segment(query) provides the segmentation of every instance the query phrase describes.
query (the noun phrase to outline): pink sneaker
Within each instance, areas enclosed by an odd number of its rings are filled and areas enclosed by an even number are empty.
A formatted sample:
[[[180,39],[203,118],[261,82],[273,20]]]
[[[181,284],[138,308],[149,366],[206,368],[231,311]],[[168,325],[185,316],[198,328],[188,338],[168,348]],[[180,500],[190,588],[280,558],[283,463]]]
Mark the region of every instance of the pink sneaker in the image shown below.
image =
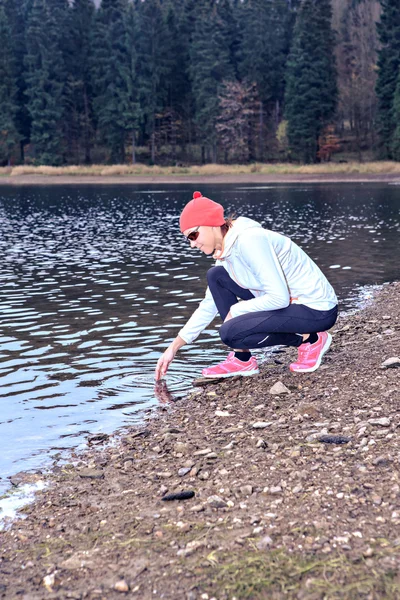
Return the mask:
[[[225,361],[215,366],[203,369],[202,372],[202,377],[215,378],[221,378],[232,377],[237,375],[246,376],[257,375],[259,371],[256,358],[252,356],[249,361],[243,362],[234,357],[234,352],[231,352]]]
[[[317,334],[318,336],[318,341],[312,344],[302,344],[298,349],[298,358],[296,363],[292,363],[289,368],[293,372],[298,372],[303,373],[316,371],[320,365],[323,355],[325,354],[331,345],[332,337],[328,332],[321,332]]]

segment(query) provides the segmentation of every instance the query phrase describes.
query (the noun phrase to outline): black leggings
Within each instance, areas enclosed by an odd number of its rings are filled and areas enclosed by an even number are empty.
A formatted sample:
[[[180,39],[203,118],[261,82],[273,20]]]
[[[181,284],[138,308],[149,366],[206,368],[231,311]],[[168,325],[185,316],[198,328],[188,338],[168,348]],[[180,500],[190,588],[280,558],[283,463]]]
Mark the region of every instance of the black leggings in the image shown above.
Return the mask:
[[[327,311],[316,310],[300,304],[291,304],[287,307],[282,309],[267,311],[251,312],[231,319],[222,325],[220,329],[220,336],[223,342],[229,347],[239,349],[253,348],[279,345],[299,347],[302,342],[302,334],[309,334],[328,330],[336,323],[338,310],[337,306]],[[225,319],[232,305],[236,304],[239,298],[243,300],[248,300],[255,297],[250,291],[241,287],[233,281],[224,267],[212,267],[207,274],[208,284],[221,318]]]

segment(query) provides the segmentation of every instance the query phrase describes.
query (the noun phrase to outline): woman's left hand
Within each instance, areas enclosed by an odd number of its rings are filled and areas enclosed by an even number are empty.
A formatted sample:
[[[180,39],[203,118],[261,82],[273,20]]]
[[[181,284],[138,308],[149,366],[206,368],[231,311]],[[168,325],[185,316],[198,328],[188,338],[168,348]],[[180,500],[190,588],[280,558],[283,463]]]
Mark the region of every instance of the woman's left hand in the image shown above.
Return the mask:
[[[225,322],[226,322],[231,319],[233,318],[230,311],[229,311],[224,321]]]

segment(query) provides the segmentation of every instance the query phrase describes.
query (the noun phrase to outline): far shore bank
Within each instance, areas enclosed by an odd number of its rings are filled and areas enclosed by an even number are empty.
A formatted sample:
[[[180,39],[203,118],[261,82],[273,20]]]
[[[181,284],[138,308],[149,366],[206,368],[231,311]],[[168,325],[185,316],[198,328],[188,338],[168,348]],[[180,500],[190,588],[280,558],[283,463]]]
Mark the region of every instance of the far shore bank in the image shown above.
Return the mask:
[[[139,184],[257,184],[314,183],[334,183],[347,182],[366,183],[379,182],[400,183],[400,163],[387,161],[360,163],[355,162],[341,163],[328,163],[312,165],[303,165],[284,163],[260,163],[244,165],[230,165],[214,164],[166,167],[141,164],[129,165],[98,165],[84,166],[74,165],[62,167],[40,166],[20,166],[0,169],[0,185],[62,185],[77,184],[114,185],[123,184],[128,185]]]
[[[195,175],[156,175],[152,176],[134,175],[119,175],[115,176],[97,175],[34,175],[0,176],[0,187],[8,185],[16,186],[49,185],[132,185],[155,184],[295,184],[302,183],[306,184],[319,183],[385,183],[400,184],[400,173],[331,173],[309,174],[254,174]]]
[[[333,346],[316,373],[292,374],[287,367],[295,355],[295,349],[278,349],[256,377],[234,378],[196,387],[184,398],[173,402],[163,384],[158,391],[160,404],[140,428],[128,428],[110,444],[101,447],[110,437],[100,434],[91,438],[85,451],[72,453],[70,464],[56,460],[49,474],[30,475],[33,480],[46,480],[49,487],[37,493],[35,503],[24,508],[25,519],[14,522],[8,531],[0,532],[0,598],[97,600],[138,599],[231,600],[254,599],[325,600],[400,599],[400,456],[399,451],[400,283],[385,284],[366,308],[353,314],[341,316],[333,331]]]

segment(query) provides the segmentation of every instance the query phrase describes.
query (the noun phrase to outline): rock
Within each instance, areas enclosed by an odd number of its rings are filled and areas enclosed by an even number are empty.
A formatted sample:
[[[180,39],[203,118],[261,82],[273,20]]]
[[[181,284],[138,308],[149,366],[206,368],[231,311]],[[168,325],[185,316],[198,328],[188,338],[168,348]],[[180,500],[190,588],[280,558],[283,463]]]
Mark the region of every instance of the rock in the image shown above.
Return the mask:
[[[114,586],[114,589],[119,592],[123,593],[127,593],[129,590],[129,586],[125,580],[121,580],[117,582],[116,582]]]
[[[185,491],[184,491],[168,494],[162,497],[162,501],[166,501],[185,500],[190,499],[194,497],[196,493],[192,490],[187,490]]]
[[[162,478],[171,478],[173,475],[173,473],[169,471],[165,471],[167,472],[157,472],[156,475],[157,477]]]
[[[264,429],[272,425],[272,422],[264,422],[260,421],[252,424],[252,428],[255,429]]]
[[[195,540],[190,542],[189,542],[184,549],[182,549],[178,550],[177,555],[185,557],[190,555],[200,548],[204,547],[207,543],[205,541]]]
[[[399,368],[400,366],[400,357],[392,357],[390,358],[389,358],[382,363],[381,368],[385,369],[386,368]]]
[[[104,472],[101,470],[92,469],[88,468],[84,468],[86,469],[81,469],[78,473],[79,477],[83,478],[96,479],[100,479],[104,478]]]
[[[240,490],[241,494],[248,496],[250,496],[253,492],[253,486],[251,485],[244,485],[240,487]]]
[[[70,570],[74,570],[82,568],[90,569],[94,568],[95,565],[93,561],[89,560],[87,554],[84,552],[78,552],[65,560],[58,565],[63,569]]]
[[[30,484],[35,483],[43,478],[40,474],[21,472],[19,472],[9,478],[12,485],[16,487],[17,487],[22,484]]]
[[[215,412],[215,416],[220,417],[228,417],[232,415],[227,411],[217,410],[216,410]]]
[[[213,452],[211,448],[206,448],[208,449],[200,450],[199,450],[193,453],[194,456],[205,456]]]
[[[179,477],[183,477],[191,471],[191,467],[183,467],[178,470],[178,475]]]
[[[374,418],[368,419],[368,423],[372,425],[379,426],[387,427],[390,426],[391,422],[391,419],[387,417],[383,417],[381,418]]]
[[[261,551],[268,550],[271,546],[273,542],[270,536],[265,536],[259,540],[256,545],[259,551],[260,550]]]
[[[321,435],[317,438],[319,442],[330,444],[345,444],[350,442],[352,438],[340,435]]]
[[[213,508],[223,508],[227,507],[227,503],[220,497],[216,495],[211,496],[207,498],[207,503]]]
[[[294,494],[298,494],[302,492],[303,490],[303,486],[300,484],[296,485],[292,490],[292,491]]]
[[[267,447],[267,443],[261,438],[259,438],[256,443],[256,447],[265,449]]]
[[[288,394],[292,393],[290,391],[282,382],[278,381],[270,388],[269,393],[273,395]]]
[[[95,434],[88,436],[87,441],[89,445],[98,445],[100,444],[108,441],[110,437],[108,434],[104,433],[97,433],[99,434]]]
[[[56,574],[55,572],[45,576],[42,581],[43,584],[47,591],[52,592],[53,592],[53,587],[55,586],[56,582]]]
[[[223,382],[223,378],[198,378],[192,382],[192,385],[196,387],[200,387],[205,386],[211,384],[221,383],[222,380]]]
[[[269,493],[274,495],[282,493],[282,487],[280,486],[271,486],[269,489]]]
[[[176,442],[175,446],[174,444],[173,450],[175,453],[179,453],[184,455],[188,453],[189,451],[189,444],[182,442]]]

